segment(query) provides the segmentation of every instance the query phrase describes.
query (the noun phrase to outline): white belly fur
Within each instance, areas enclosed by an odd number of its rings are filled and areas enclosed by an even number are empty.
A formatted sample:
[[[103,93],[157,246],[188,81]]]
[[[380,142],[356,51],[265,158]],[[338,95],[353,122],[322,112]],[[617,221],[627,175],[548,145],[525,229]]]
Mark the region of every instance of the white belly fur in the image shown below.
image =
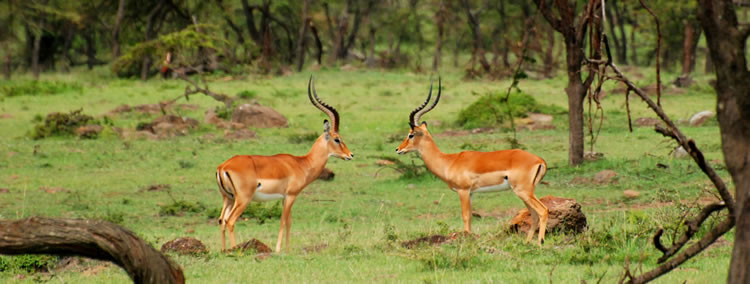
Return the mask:
[[[507,179],[504,179],[503,183],[495,185],[480,187],[472,191],[472,193],[479,193],[494,192],[503,191],[511,189],[511,187]]]
[[[263,185],[258,186],[258,187],[253,195],[253,199],[251,200],[258,202],[263,202],[276,200],[283,199],[285,196],[282,194],[274,193],[270,194],[262,192]]]

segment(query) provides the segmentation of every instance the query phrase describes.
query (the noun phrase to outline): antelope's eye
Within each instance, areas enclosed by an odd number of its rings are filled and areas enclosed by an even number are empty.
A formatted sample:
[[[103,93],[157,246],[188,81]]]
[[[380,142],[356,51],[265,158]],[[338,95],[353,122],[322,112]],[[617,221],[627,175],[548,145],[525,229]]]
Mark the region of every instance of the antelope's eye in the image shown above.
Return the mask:
[[[335,138],[334,141],[335,143],[340,144],[341,142],[339,138]]]
[[[409,139],[413,139],[414,138],[414,134],[410,133],[408,136]]]

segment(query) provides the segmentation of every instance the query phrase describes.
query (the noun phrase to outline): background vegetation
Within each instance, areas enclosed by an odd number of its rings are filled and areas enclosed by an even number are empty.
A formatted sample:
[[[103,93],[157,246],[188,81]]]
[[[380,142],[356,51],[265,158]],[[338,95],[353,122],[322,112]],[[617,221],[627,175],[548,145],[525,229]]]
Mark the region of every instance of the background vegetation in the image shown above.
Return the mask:
[[[183,236],[197,237],[209,247],[209,254],[171,257],[183,267],[189,282],[295,281],[406,282],[588,282],[620,280],[625,259],[644,271],[654,267],[660,254],[651,247],[650,238],[660,226],[666,229],[664,240],[669,244],[684,217],[716,199],[709,183],[692,161],[671,156],[676,143],[643,126],[628,132],[623,87],[610,81],[604,85],[602,130],[596,144],[585,147],[605,156],[577,167],[568,166],[568,128],[564,50],[561,37],[539,16],[533,3],[526,1],[136,1],[8,1],[0,2],[0,50],[5,78],[0,84],[0,219],[12,219],[38,215],[71,218],[97,218],[124,225],[158,248],[167,241]],[[544,158],[551,167],[536,196],[552,195],[577,199],[589,219],[589,230],[579,235],[549,235],[544,248],[524,244],[522,236],[506,232],[507,222],[523,205],[518,198],[508,192],[474,196],[474,227],[479,236],[444,245],[405,249],[401,242],[428,235],[453,233],[461,228],[458,198],[439,180],[425,172],[417,155],[396,156],[393,150],[407,133],[407,114],[424,99],[431,79],[440,74],[444,88],[440,106],[424,117],[443,152],[504,149],[518,145]],[[336,173],[334,181],[311,183],[294,207],[291,250],[262,259],[250,253],[221,253],[217,218],[221,201],[213,176],[216,165],[237,154],[307,153],[311,140],[321,133],[323,116],[305,97],[309,74],[315,74],[319,95],[342,113],[341,135],[357,158],[352,161],[329,160],[328,167]],[[663,107],[670,116],[680,121],[725,181],[730,179],[723,162],[718,124],[714,118],[699,127],[687,127],[684,122],[699,111],[716,109],[716,94],[711,87],[712,74],[694,66],[711,66],[692,11],[696,5],[652,0],[662,25]],[[201,123],[187,135],[158,140],[120,137],[117,129],[135,129],[162,114],[127,113],[111,115],[110,111],[123,104],[136,105],[167,101],[184,94],[186,83],[171,77],[170,72],[194,73],[192,79],[241,102],[256,102],[273,108],[289,118],[289,128],[252,129],[258,137],[244,141],[224,138],[225,130],[204,122],[205,111],[214,109],[220,117],[231,117],[231,108],[206,96],[191,96],[185,103],[197,106],[175,111]],[[609,34],[613,39],[617,63],[631,73],[639,86],[655,86],[655,25],[636,1],[608,1]],[[71,282],[129,282],[120,267],[86,260],[74,265],[52,256],[0,256],[0,279],[4,282],[58,281]],[[708,283],[726,279],[735,231],[731,231],[709,249],[658,281]],[[497,104],[512,83],[513,68],[522,57],[524,77],[511,97],[517,120],[529,111],[553,114],[552,128],[517,132],[518,144],[512,143],[507,118],[491,111],[505,111],[506,104]],[[239,241],[255,238],[272,245],[278,231],[279,204],[273,202],[250,206],[237,227]],[[96,139],[80,139],[47,122],[52,112],[80,114],[79,119],[95,121],[104,127]],[[639,100],[630,98],[633,118],[655,117]],[[600,170],[615,170],[618,176],[611,182],[599,183],[593,179]],[[398,160],[395,169],[375,163],[384,158]],[[695,83],[677,86],[670,83],[687,75]],[[624,197],[623,190],[640,191],[638,198]],[[169,51],[173,58],[168,64],[161,63]]]

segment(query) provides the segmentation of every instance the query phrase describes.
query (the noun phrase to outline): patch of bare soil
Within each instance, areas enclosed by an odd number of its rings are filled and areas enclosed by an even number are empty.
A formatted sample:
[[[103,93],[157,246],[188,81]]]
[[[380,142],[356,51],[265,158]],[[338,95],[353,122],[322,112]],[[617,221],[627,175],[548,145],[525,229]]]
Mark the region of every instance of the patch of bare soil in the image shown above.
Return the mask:
[[[8,193],[11,191],[7,188],[0,188],[0,193]]]
[[[253,239],[237,245],[229,249],[229,251],[243,251],[241,252],[248,251],[255,252],[261,254],[271,253],[273,251],[267,245],[260,241],[256,239]]]
[[[232,131],[226,130],[225,131],[224,138],[234,140],[248,140],[256,137],[256,133],[255,132],[248,129],[237,129]]]
[[[310,246],[309,246],[302,248],[302,250],[303,252],[308,254],[311,253],[317,253],[329,247],[328,246],[328,245],[324,243],[319,244]]]
[[[161,246],[160,252],[164,253],[169,252],[174,252],[180,254],[191,254],[191,255],[207,253],[208,251],[204,244],[200,240],[190,237],[182,237],[170,241]]]
[[[402,247],[409,249],[413,249],[422,245],[440,245],[454,241],[458,238],[458,233],[453,233],[447,236],[438,234],[433,235],[419,238],[412,240],[406,241],[401,243]]]
[[[171,185],[167,184],[155,184],[144,187],[142,187],[139,191],[139,192],[146,191],[161,191],[166,190],[171,188]]]
[[[7,113],[3,113],[1,114],[0,115],[0,119],[8,119],[13,118],[13,115]]]
[[[60,187],[51,187],[43,186],[38,189],[40,190],[50,194],[54,194],[60,192],[68,193],[70,191],[64,188]]]

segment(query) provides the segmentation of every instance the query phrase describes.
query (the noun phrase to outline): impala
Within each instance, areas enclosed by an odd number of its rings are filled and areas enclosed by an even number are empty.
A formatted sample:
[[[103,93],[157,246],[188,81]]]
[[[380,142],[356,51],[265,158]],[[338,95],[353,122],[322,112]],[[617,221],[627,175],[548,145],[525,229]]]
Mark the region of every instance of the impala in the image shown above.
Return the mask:
[[[335,156],[345,160],[351,160],[354,156],[343,142],[338,132],[340,120],[338,112],[332,107],[319,99],[311,76],[308,86],[308,97],[313,105],[328,115],[331,122],[324,120],[324,131],[314,143],[308,154],[304,156],[295,156],[287,154],[279,154],[271,156],[249,155],[236,155],[218,166],[216,174],[217,182],[223,198],[223,205],[219,219],[222,238],[222,249],[226,251],[225,234],[227,228],[230,236],[230,246],[235,247],[234,225],[251,200],[260,202],[283,199],[283,208],[280,227],[275,251],[280,252],[282,239],[286,235],[286,241],[285,248],[289,246],[289,233],[291,225],[291,209],[297,197],[304,188],[318,177],[326,164],[329,156]]]
[[[475,193],[480,193],[500,191],[511,189],[524,203],[531,213],[532,217],[532,226],[528,232],[526,241],[530,242],[538,225],[539,227],[538,246],[542,244],[544,239],[548,215],[548,209],[534,194],[535,187],[545,175],[547,167],[545,162],[542,158],[522,150],[507,150],[488,152],[468,151],[452,154],[448,154],[441,152],[429,132],[426,122],[418,123],[421,116],[433,109],[438,104],[441,93],[441,84],[439,78],[439,90],[435,100],[429,107],[425,108],[431,99],[432,89],[432,84],[426,101],[420,106],[410,113],[409,120],[410,130],[407,137],[395,151],[399,154],[405,154],[412,151],[417,151],[430,171],[444,181],[453,190],[458,193],[460,199],[465,232],[471,233],[471,196]]]

